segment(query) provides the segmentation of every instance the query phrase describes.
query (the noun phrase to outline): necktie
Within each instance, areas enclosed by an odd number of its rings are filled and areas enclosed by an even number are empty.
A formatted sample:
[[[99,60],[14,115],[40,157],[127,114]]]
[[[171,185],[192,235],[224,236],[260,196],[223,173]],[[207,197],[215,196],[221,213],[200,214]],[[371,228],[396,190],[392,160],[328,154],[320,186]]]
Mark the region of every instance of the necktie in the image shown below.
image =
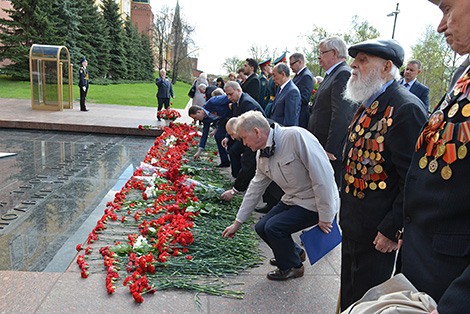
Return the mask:
[[[265,148],[260,150],[260,157],[268,158],[272,156],[274,153],[274,149],[275,151],[274,147],[267,147]]]
[[[407,89],[410,85],[408,83],[405,83],[404,85]]]

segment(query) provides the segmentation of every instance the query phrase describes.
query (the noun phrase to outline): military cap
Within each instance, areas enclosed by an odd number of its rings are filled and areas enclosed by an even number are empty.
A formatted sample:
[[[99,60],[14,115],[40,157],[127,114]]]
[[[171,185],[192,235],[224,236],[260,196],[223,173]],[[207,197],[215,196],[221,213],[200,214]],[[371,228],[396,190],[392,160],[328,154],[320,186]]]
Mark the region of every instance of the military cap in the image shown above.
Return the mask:
[[[84,62],[85,60],[86,62],[86,58],[87,57],[83,56],[80,62],[80,64]]]
[[[431,2],[437,5],[439,5],[441,0],[428,0]]]
[[[286,52],[284,52],[281,56],[274,60],[274,65],[276,65],[281,62],[283,62],[287,60],[286,57]]]
[[[271,64],[271,58],[267,59],[259,63],[259,67],[263,67],[263,66]]]
[[[382,58],[386,60],[390,60],[399,68],[403,65],[404,57],[404,50],[400,44],[396,40],[392,39],[386,40],[376,39],[372,39],[351,46],[348,50],[350,56],[355,58],[359,52],[361,52],[372,55]]]

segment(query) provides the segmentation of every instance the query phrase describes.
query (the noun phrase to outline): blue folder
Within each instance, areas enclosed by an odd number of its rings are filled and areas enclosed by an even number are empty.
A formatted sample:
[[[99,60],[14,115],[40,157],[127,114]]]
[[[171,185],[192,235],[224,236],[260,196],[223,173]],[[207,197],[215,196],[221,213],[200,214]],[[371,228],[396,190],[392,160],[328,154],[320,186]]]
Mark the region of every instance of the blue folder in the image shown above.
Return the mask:
[[[341,241],[342,237],[335,218],[332,224],[331,232],[327,234],[320,229],[318,225],[315,226],[307,232],[303,233],[300,237],[303,243],[309,259],[311,266],[315,263],[337,246]]]

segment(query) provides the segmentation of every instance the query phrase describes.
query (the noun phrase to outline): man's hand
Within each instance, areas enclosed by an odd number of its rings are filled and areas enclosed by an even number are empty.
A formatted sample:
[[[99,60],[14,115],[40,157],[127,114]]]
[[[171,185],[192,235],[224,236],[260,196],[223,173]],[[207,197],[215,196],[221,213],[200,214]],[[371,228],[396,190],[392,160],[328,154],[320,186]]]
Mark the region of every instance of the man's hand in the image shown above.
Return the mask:
[[[376,250],[377,250],[383,253],[389,253],[398,249],[398,244],[393,241],[389,239],[379,232],[378,233],[373,243],[375,246]]]
[[[328,155],[329,160],[334,161],[337,159],[334,154],[327,152],[326,151],[327,157]]]
[[[86,87],[84,85],[82,88],[84,92],[86,91]]]
[[[327,234],[331,232],[332,225],[333,224],[329,222],[325,222],[319,221],[318,224],[319,228],[325,233]]]
[[[221,142],[221,145],[225,148],[229,147],[228,146],[228,138],[224,138]]]
[[[225,191],[221,196],[222,199],[229,201],[233,198],[234,195],[232,193],[232,189]]]
[[[439,314],[436,308],[435,310],[434,310],[429,314]]]
[[[195,153],[194,157],[193,155],[193,160],[198,160],[200,156],[201,151],[199,148],[197,153]]]
[[[237,221],[234,222],[234,223],[225,229],[222,235],[223,238],[225,238],[227,237],[232,239],[235,235],[238,230],[240,229],[241,225],[241,223]]]
[[[216,129],[212,130],[209,134],[209,137],[213,137],[215,133],[217,130],[218,129]]]

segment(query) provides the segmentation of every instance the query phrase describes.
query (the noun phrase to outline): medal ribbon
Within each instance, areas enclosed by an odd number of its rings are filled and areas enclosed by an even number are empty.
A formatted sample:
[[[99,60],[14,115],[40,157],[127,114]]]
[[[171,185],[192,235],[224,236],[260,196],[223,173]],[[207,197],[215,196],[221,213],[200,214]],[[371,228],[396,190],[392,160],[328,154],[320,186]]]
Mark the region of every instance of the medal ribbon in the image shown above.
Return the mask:
[[[452,140],[454,128],[455,124],[450,122],[448,122],[443,133],[442,138],[445,141],[443,142],[448,142]]]
[[[470,121],[466,121],[466,122],[461,123],[459,127],[459,131],[458,140],[463,143],[468,143],[470,140]]]
[[[446,146],[446,151],[443,157],[443,160],[449,165],[453,163],[457,158],[455,143],[447,143]]]
[[[467,92],[467,89],[470,83],[470,75],[468,71],[467,72],[463,77],[462,77],[458,79],[456,85],[454,89],[455,90],[464,94]]]

